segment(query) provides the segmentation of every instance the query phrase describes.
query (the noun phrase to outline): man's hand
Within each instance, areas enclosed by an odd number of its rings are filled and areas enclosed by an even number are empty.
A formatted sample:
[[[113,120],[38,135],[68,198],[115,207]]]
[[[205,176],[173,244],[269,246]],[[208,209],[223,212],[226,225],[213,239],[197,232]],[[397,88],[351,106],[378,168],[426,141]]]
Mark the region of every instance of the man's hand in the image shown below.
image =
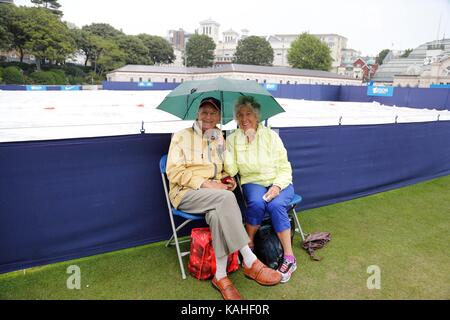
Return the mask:
[[[275,198],[280,194],[281,190],[281,188],[277,186],[273,185],[272,185],[267,192],[263,197],[266,201],[267,202],[269,202]]]
[[[221,180],[223,184],[227,185],[229,191],[234,191],[236,189],[237,185],[236,180],[232,177],[229,176],[222,178],[222,180]]]
[[[201,185],[201,189],[202,188],[219,189],[226,190],[228,189],[227,185],[223,184],[223,183],[212,180],[207,180]]]

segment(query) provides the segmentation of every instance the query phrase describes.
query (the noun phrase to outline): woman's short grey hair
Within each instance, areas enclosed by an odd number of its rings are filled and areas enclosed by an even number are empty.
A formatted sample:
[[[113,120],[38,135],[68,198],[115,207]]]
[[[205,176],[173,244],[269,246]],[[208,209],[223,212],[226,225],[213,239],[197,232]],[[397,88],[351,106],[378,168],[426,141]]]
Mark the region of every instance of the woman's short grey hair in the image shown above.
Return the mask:
[[[261,107],[254,97],[248,96],[241,96],[235,105],[234,116],[235,120],[237,120],[237,115],[241,108],[246,107],[247,107],[254,113],[258,120],[258,124],[260,121],[260,113]]]

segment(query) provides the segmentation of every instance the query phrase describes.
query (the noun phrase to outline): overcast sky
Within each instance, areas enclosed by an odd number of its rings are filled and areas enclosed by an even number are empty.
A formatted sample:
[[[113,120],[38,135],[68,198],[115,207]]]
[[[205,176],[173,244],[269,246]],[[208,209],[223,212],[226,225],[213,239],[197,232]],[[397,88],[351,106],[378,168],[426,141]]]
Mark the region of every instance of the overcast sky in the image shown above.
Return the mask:
[[[240,33],[241,29],[248,29],[250,35],[291,34],[298,34],[306,31],[310,33],[336,33],[349,39],[347,47],[361,51],[363,55],[376,55],[383,49],[403,50],[409,48],[415,48],[424,43],[444,36],[450,38],[450,0],[270,0],[229,0],[225,1],[203,0],[168,0],[164,1],[138,0],[59,0],[64,14],[64,20],[74,23],[79,27],[93,23],[108,23],[128,34],[145,33],[167,37],[168,30],[182,28],[189,32],[194,32],[200,21],[210,18],[220,23],[220,33],[231,28]],[[16,5],[31,5],[30,0],[15,0]]]

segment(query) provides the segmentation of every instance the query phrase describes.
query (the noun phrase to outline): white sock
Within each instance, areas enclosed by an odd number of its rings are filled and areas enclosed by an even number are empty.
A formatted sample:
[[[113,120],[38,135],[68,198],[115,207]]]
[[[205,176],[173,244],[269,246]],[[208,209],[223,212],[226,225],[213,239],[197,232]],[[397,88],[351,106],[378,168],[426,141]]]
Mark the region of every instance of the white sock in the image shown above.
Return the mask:
[[[247,268],[250,268],[257,259],[256,255],[255,255],[249,247],[247,244],[246,246],[240,249],[240,252],[244,260],[244,263]]]
[[[219,280],[227,276],[227,268],[228,256],[226,255],[222,257],[219,257],[221,258],[216,257],[216,271],[215,276],[216,280]]]

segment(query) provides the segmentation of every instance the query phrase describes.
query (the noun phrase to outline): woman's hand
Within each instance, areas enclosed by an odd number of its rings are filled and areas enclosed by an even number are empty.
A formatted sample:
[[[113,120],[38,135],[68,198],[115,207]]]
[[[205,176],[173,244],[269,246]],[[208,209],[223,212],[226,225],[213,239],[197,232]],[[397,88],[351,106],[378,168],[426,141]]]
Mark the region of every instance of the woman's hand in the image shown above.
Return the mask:
[[[273,185],[272,185],[267,192],[263,197],[266,202],[269,202],[275,198],[280,194],[281,190],[281,188],[277,186]]]
[[[226,190],[228,189],[227,185],[223,184],[223,183],[212,180],[207,180],[201,185],[201,189],[202,188],[219,189]]]

